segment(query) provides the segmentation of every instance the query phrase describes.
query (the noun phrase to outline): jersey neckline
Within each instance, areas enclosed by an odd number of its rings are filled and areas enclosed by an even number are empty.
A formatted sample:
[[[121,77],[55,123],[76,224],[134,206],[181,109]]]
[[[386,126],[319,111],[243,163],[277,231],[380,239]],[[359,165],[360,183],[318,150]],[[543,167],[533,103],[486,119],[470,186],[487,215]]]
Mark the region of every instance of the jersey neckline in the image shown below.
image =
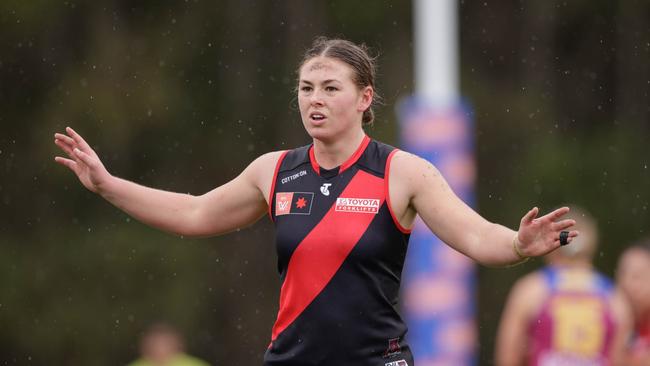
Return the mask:
[[[338,167],[338,175],[342,173],[357,162],[369,144],[371,140],[368,135],[364,135],[363,139],[359,146],[351,157]],[[313,142],[309,149],[309,157],[311,165],[314,171],[320,176],[321,174],[321,169],[316,160],[314,151],[314,147]],[[328,170],[336,170],[337,167]]]

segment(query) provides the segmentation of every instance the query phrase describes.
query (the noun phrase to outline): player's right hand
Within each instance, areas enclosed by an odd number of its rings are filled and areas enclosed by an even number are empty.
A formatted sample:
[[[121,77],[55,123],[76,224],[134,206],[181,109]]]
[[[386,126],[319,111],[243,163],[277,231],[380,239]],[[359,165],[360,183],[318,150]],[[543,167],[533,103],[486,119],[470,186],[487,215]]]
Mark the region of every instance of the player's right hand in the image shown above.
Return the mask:
[[[54,138],[55,144],[65,152],[69,158],[60,157],[60,156],[55,157],[56,162],[67,167],[75,173],[83,185],[92,192],[99,193],[102,187],[107,183],[111,176],[108,172],[95,152],[86,142],[83,138],[70,127],[66,127],[66,134],[55,133]]]

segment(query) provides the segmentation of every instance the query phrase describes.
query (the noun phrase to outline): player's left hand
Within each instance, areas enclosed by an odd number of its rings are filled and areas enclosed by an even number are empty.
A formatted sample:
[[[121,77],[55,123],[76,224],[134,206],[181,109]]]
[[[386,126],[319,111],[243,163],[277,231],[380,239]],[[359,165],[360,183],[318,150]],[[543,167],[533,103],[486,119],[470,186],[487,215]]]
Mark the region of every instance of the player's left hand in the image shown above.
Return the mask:
[[[521,254],[532,257],[544,255],[556,249],[560,246],[560,231],[566,231],[577,223],[572,219],[560,219],[571,210],[567,207],[561,207],[541,217],[537,217],[539,209],[534,206],[521,220],[519,230],[517,236],[518,241],[517,245]],[[568,244],[574,238],[580,234],[577,230],[569,231]]]

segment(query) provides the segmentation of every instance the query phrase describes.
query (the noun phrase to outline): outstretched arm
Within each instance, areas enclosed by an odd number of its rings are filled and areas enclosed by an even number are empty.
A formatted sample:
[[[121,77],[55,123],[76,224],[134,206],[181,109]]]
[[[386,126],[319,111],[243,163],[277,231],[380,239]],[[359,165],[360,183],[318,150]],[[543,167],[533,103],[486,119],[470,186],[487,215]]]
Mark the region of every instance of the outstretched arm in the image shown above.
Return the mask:
[[[427,225],[439,238],[452,247],[482,264],[498,266],[520,262],[525,257],[545,255],[560,246],[559,235],[561,231],[566,230],[575,224],[575,220],[560,220],[570,210],[565,207],[553,211],[545,216],[537,217],[539,210],[535,207],[523,217],[517,232],[504,226],[487,221],[456,196],[438,170],[430,163],[416,156],[403,152],[398,152],[393,159],[390,175],[391,187],[391,197],[397,217],[413,217],[407,213],[412,211],[418,214]],[[570,231],[569,240],[578,235],[578,231]]]
[[[175,234],[196,237],[217,235],[252,224],[266,212],[268,206],[266,200],[270,187],[274,168],[281,152],[271,153],[261,156],[252,163],[235,179],[201,196],[164,191],[143,186],[111,175],[105,168],[95,152],[78,133],[68,127],[65,134],[55,133],[55,142],[69,157],[56,157],[55,161],[67,167],[75,173],[83,185],[88,189],[99,194],[111,203],[143,223]]]

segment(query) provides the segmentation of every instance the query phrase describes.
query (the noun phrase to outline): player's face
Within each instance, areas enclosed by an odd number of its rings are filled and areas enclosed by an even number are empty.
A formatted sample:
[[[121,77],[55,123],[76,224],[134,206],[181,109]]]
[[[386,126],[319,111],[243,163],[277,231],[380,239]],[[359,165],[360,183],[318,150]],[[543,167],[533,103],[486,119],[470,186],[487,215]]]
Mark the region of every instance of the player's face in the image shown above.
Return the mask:
[[[617,270],[617,279],[619,284],[635,308],[650,310],[650,284],[647,279],[650,279],[650,254],[642,250],[631,250],[623,255]]]
[[[353,70],[345,63],[332,58],[322,57],[315,57],[304,64],[300,70],[298,90],[298,101],[302,120],[306,130],[311,137],[325,141],[331,141],[343,136],[356,128],[360,128],[363,111],[368,108],[372,100],[373,90],[368,86],[361,90],[357,86],[353,81]]]

